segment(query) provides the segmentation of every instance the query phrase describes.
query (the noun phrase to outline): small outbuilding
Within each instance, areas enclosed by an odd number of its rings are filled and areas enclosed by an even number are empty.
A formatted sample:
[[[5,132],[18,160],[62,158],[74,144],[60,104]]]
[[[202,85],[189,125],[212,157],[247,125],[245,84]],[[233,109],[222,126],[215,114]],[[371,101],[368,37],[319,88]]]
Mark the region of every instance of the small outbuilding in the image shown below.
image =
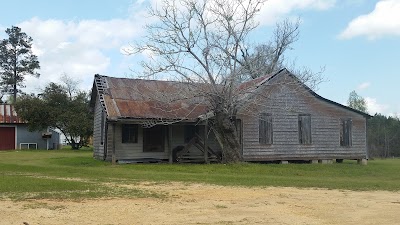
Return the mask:
[[[32,132],[28,130],[28,124],[19,117],[14,109],[13,105],[9,104],[0,104],[0,150],[28,149],[57,149],[59,146],[60,134],[54,130],[50,129],[38,132],[37,130]]]
[[[333,160],[354,159],[362,161],[368,158],[366,132],[367,120],[370,115],[321,97],[305,85],[293,74],[285,69],[238,85],[237,91],[241,93],[241,98],[247,98],[246,104],[240,106],[236,122],[241,144],[243,160],[248,161],[279,161],[283,162],[299,160],[317,162],[329,162]],[[167,97],[179,92],[189,85],[180,82],[119,78],[95,75],[91,98],[91,105],[94,111],[94,157],[98,159],[123,163],[153,161],[188,162],[200,162],[219,161],[221,157],[221,149],[215,136],[208,126],[207,121],[212,120],[213,112],[199,99],[178,98],[168,104],[151,97],[153,92],[162,93]]]

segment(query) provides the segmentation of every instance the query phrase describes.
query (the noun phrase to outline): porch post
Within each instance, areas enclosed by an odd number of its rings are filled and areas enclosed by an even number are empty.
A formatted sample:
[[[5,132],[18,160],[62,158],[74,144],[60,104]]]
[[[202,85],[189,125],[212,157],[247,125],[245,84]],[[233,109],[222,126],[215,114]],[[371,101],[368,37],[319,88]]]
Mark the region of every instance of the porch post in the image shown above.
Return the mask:
[[[116,156],[115,141],[115,123],[112,123],[113,134],[112,147],[112,164],[115,165],[116,163]]]
[[[169,164],[172,164],[173,162],[173,158],[172,143],[171,145],[172,139],[172,127],[173,126],[169,125],[167,127],[167,134],[168,154]]]
[[[208,120],[205,120],[204,136],[204,160],[206,164],[209,163],[208,160]]]

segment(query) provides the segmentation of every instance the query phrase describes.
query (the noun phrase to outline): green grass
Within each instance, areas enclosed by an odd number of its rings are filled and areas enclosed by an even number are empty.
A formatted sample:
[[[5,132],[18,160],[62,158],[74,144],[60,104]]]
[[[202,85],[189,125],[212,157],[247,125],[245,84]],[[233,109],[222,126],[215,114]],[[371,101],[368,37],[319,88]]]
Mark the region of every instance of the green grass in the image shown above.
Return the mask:
[[[223,185],[256,187],[277,186],[302,187],[357,190],[377,190],[400,191],[400,159],[370,160],[368,166],[359,165],[354,161],[345,161],[341,164],[290,164],[286,165],[245,163],[233,165],[214,164],[210,165],[192,164],[181,165],[177,164],[146,164],[116,165],[92,159],[92,153],[88,150],[54,150],[50,151],[38,150],[28,151],[0,151],[0,198],[25,199],[51,198],[70,199],[128,197],[152,197],[163,198],[166,194],[146,191],[134,187],[137,182],[147,181],[159,183],[175,181],[186,182],[194,182]]]

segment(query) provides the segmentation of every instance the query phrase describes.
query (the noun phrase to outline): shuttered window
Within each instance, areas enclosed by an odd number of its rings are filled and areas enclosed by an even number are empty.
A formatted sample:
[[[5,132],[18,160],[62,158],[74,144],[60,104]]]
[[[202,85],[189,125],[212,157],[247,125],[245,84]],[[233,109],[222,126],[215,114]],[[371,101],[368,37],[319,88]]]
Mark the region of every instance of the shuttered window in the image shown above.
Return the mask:
[[[273,135],[272,118],[272,114],[262,113],[260,114],[259,123],[259,143],[262,144],[273,144]]]
[[[123,124],[122,127],[122,143],[137,143],[138,141],[138,125],[134,124]]]
[[[308,114],[301,114],[298,116],[299,142],[301,144],[310,144],[312,143],[311,130],[311,116]]]
[[[341,119],[340,124],[340,145],[343,146],[347,147],[352,146],[352,120],[350,119]]]

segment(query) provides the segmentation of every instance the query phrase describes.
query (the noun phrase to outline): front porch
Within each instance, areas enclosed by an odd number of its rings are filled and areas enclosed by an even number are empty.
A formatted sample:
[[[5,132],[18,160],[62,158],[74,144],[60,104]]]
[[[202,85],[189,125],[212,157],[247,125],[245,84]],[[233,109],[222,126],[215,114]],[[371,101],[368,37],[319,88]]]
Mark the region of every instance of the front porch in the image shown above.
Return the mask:
[[[165,125],[158,125],[148,128],[144,127],[137,123],[117,122],[108,124],[106,157],[105,158],[113,163],[146,163],[157,162],[180,163],[201,163],[220,162],[221,158],[220,149],[219,145],[214,135],[210,130],[208,126],[205,122],[201,124],[195,123],[180,123]]]

